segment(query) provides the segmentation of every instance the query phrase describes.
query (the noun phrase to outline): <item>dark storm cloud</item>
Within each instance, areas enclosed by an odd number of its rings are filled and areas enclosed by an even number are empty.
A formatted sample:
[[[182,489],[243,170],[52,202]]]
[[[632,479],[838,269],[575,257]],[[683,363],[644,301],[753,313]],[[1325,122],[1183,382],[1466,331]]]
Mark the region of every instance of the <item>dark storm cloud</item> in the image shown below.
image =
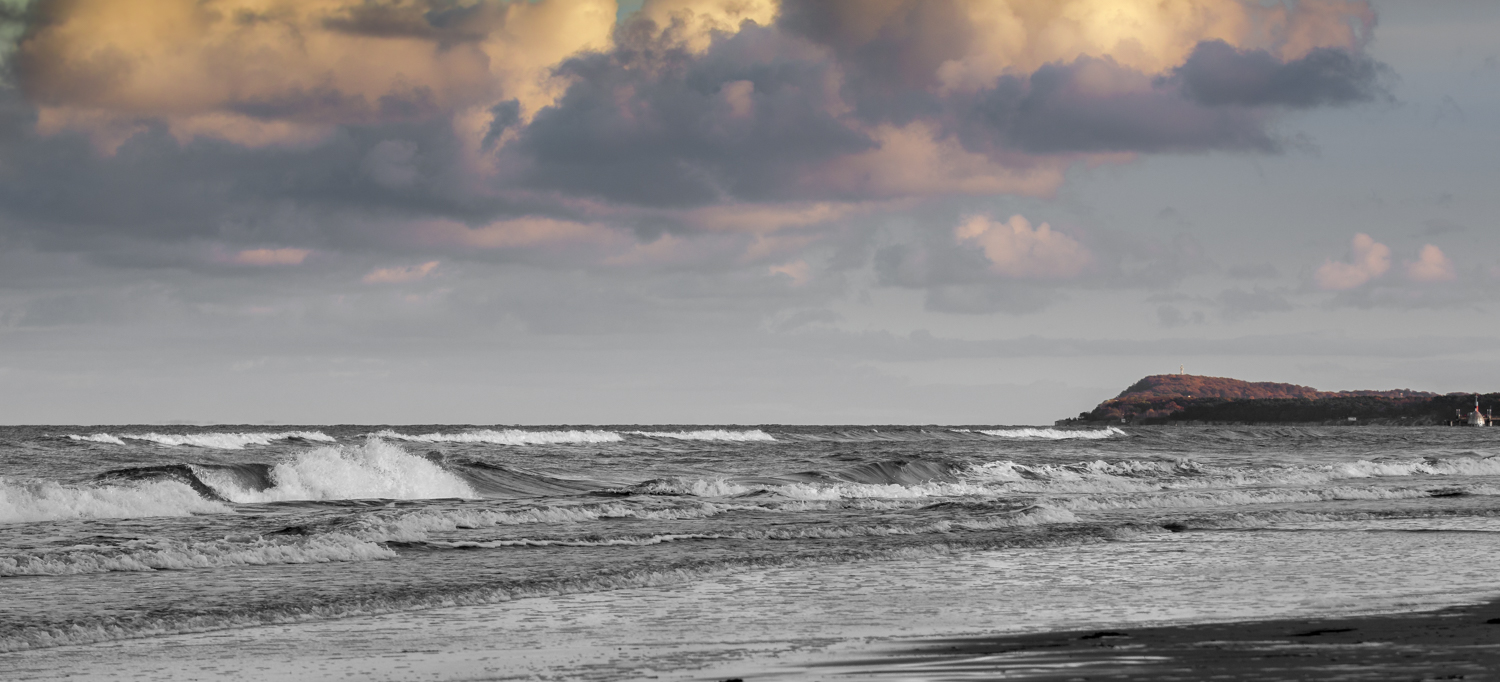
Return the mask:
[[[1201,42],[1182,66],[1176,68],[1166,82],[1177,84],[1188,99],[1210,107],[1232,106],[1253,107],[1270,106],[1304,108],[1366,102],[1389,96],[1381,80],[1390,74],[1389,68],[1368,56],[1344,49],[1323,47],[1315,48],[1302,58],[1284,63],[1264,50],[1239,50],[1222,41]]]
[[[617,37],[622,43],[613,53],[584,56],[562,65],[560,73],[575,80],[558,104],[540,112],[509,150],[528,159],[523,182],[532,187],[645,206],[695,206],[729,200],[779,200],[809,198],[797,181],[816,164],[871,148],[872,142],[830,113],[827,88],[836,68],[807,46],[766,28],[747,26],[733,36],[717,40],[706,54],[696,55],[625,29]]]
[[[1082,81],[1142,82],[1144,77],[1107,59],[1082,58],[1070,64],[1047,64],[1028,77],[1003,76],[996,86],[981,92],[956,113],[961,137],[971,149],[997,150],[1009,147],[1037,154],[1076,152],[1151,152],[1202,151],[1214,149],[1272,151],[1278,146],[1267,131],[1268,115],[1239,107],[1204,107],[1181,97],[1175,90],[1158,87],[1130,88],[1101,92]]]
[[[323,19],[323,25],[330,30],[364,36],[417,38],[446,44],[480,41],[504,25],[504,3],[488,1],[467,5],[451,0],[431,0],[396,4],[368,1],[346,8],[342,13]]]
[[[944,62],[961,57],[975,31],[959,3],[948,0],[917,2],[826,0],[792,0],[783,2],[777,24],[778,29],[830,49],[846,78],[845,94],[857,115],[867,122],[905,123],[917,118],[941,114],[942,100],[932,93],[939,84],[937,72]]]
[[[514,211],[526,211],[484,192],[475,192],[456,162],[460,147],[445,122],[348,127],[314,148],[250,148],[206,138],[181,143],[153,122],[109,156],[100,155],[84,136],[67,133],[45,137],[34,134],[36,114],[12,89],[0,92],[0,209],[11,234],[22,234],[45,248],[71,249],[118,248],[132,239],[155,241],[222,239],[238,244],[285,243],[322,248],[368,247],[370,235],[338,230],[339,223],[368,222],[357,218],[440,217],[475,223]]]
[[[940,139],[952,136],[967,150],[1016,168],[1058,154],[1198,152],[1213,150],[1277,152],[1287,145],[1272,132],[1275,108],[1344,104],[1376,97],[1381,66],[1364,56],[1324,48],[1284,65],[1263,52],[1223,54],[1221,42],[1199,44],[1189,63],[1169,79],[1138,72],[1103,57],[1045,64],[1031,74],[999,76],[991,86],[971,93],[936,94],[930,76],[935,64],[950,56],[934,38],[884,33],[847,47],[823,9],[795,4],[785,8],[779,29],[748,27],[731,37],[722,37],[702,56],[655,44],[622,28],[615,52],[576,59],[561,68],[575,82],[556,106],[543,110],[508,151],[529,161],[522,182],[532,187],[650,206],[691,206],[730,200],[857,199],[870,197],[822,189],[804,179],[817,165],[874,147],[862,126],[933,121]],[[827,105],[829,82],[837,82],[839,99],[851,107],[852,120],[836,116]],[[737,113],[727,103],[737,82],[754,88],[743,92],[750,107]],[[943,25],[936,35],[960,30],[930,9],[921,16]],[[798,34],[833,45],[832,53],[810,47]],[[930,56],[902,48],[937,44]],[[1263,83],[1243,73],[1264,74]]]

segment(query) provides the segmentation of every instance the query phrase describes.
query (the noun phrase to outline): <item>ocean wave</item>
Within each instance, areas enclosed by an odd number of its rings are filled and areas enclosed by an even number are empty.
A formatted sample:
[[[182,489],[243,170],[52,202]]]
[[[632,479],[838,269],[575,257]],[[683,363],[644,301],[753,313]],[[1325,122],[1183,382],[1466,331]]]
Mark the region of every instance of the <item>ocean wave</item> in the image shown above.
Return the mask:
[[[998,437],[1016,439],[1060,440],[1075,439],[1103,439],[1129,435],[1122,430],[1115,427],[1107,427],[1095,430],[1080,430],[1024,427],[1011,429],[979,430],[956,429],[955,432],[971,432]]]
[[[1112,496],[1108,495],[1067,498],[1044,498],[1040,501],[1049,506],[1076,511],[1095,511],[1106,510],[1204,508],[1237,506],[1338,501],[1368,501],[1414,499],[1434,496],[1431,491],[1419,488],[1372,488],[1335,487],[1318,489],[1284,489],[1280,490],[1250,489],[1172,491],[1152,494]]]
[[[0,523],[23,523],[77,519],[108,518],[134,518],[164,516],[186,516],[205,513],[222,513],[232,511],[222,503],[204,498],[187,485],[174,481],[156,481],[122,485],[67,485],[49,481],[20,481],[0,477]]]
[[[99,433],[90,435],[68,435],[67,438],[74,441],[88,442],[119,445],[126,445],[123,441],[116,437],[107,433]]]
[[[258,537],[245,542],[222,540],[207,542],[186,542],[163,540],[136,540],[114,547],[82,546],[63,551],[0,557],[0,577],[51,575],[69,575],[261,565],[318,563],[374,560],[395,557],[395,552],[387,547],[342,534],[326,534],[312,537],[289,540]]]
[[[505,445],[536,445],[619,442],[623,439],[618,433],[598,430],[530,431],[517,429],[479,430],[456,433],[405,434],[390,430],[383,430],[372,435],[382,438],[412,442],[433,443],[479,443]]]
[[[545,497],[563,495],[575,495],[604,488],[606,484],[586,479],[561,478],[477,460],[457,460],[448,462],[476,492],[486,497],[499,498]]]
[[[625,489],[621,492],[645,495],[682,495],[707,498],[721,498],[741,496],[757,493],[768,493],[792,499],[807,500],[839,500],[857,498],[915,498],[984,495],[994,494],[994,490],[981,486],[958,482],[935,482],[907,485],[892,483],[887,484],[843,482],[789,482],[785,483],[739,482],[723,478],[697,478],[676,477],[647,481]]]
[[[838,539],[892,536],[911,536],[968,531],[983,531],[1032,527],[1049,524],[1075,523],[1079,519],[1069,510],[1041,507],[1032,507],[1015,513],[974,518],[898,523],[867,523],[820,525],[801,525],[727,531],[716,533],[693,533],[604,536],[593,534],[583,537],[513,538],[490,540],[420,541],[427,547],[443,549],[566,546],[572,547],[643,546],[682,541],[713,540],[777,540]]]
[[[418,542],[428,540],[436,533],[533,524],[580,524],[613,519],[631,519],[655,521],[672,521],[705,519],[734,512],[795,513],[841,509],[875,511],[918,508],[925,505],[923,501],[866,499],[838,500],[800,500],[761,498],[753,500],[711,501],[682,497],[666,500],[643,497],[627,501],[566,505],[551,505],[514,509],[441,509],[377,511],[362,517],[339,530],[374,542]]]
[[[626,433],[647,437],[680,440],[710,441],[753,442],[775,442],[775,438],[759,429],[738,431],[718,429],[710,430],[676,431],[669,432],[631,431]]]
[[[94,643],[137,637],[197,632],[409,611],[440,607],[501,603],[522,598],[598,592],[620,589],[678,585],[714,576],[768,568],[886,560],[904,560],[1001,549],[1075,546],[1141,537],[1145,533],[1166,531],[1159,528],[1134,525],[1068,527],[1056,532],[990,535],[942,535],[930,542],[890,547],[872,547],[854,542],[814,554],[791,555],[776,553],[718,557],[711,560],[693,557],[678,565],[628,566],[583,577],[555,577],[517,582],[506,580],[428,590],[382,589],[373,585],[356,598],[340,601],[308,600],[283,602],[209,613],[164,608],[140,614],[39,623],[0,633],[0,652]]]
[[[359,519],[347,532],[372,541],[383,542],[393,541],[414,542],[427,540],[435,532],[547,523],[582,523],[607,519],[677,520],[708,518],[732,510],[760,510],[765,508],[757,505],[736,505],[694,501],[689,504],[665,506],[640,506],[616,502],[573,506],[551,506],[506,510],[481,509],[469,510],[426,510],[388,514],[377,513]]]
[[[100,440],[100,437],[111,437],[110,434],[96,434],[87,438],[71,436],[69,438],[92,440],[96,442],[119,442],[123,445],[123,440],[145,441],[170,446],[186,446],[219,449],[237,450],[249,445],[268,445],[275,441],[284,440],[298,440],[322,442],[337,442],[334,438],[318,431],[294,431],[290,432],[242,433],[236,432],[184,434],[165,434],[155,433],[133,434],[121,434],[113,441]]]
[[[262,489],[245,485],[245,479],[217,467],[194,467],[200,479],[232,502],[267,502],[304,500],[477,498],[477,493],[460,476],[425,458],[409,454],[396,445],[371,436],[363,445],[324,446],[299,453],[272,466],[267,477],[272,486]]]
[[[1191,460],[1159,461],[1155,460],[1089,461],[1066,464],[1021,464],[1007,459],[972,466],[960,472],[959,480],[992,488],[995,493],[1038,493],[1143,492],[1166,489],[1221,488],[1273,485],[1317,485],[1339,480],[1420,476],[1467,476],[1500,474],[1500,457],[1456,457],[1443,459],[1358,461],[1323,465],[1273,465],[1261,467],[1215,467]]]

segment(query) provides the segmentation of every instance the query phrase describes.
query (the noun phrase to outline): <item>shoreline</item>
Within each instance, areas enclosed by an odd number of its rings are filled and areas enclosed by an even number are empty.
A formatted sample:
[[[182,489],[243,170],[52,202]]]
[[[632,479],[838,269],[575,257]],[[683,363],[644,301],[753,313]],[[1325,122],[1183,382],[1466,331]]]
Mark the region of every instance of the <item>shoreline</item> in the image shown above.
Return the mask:
[[[788,677],[774,673],[744,675],[744,680],[806,679],[907,679],[928,681],[993,679],[1064,680],[1205,680],[1393,680],[1500,680],[1500,600],[1407,613],[1281,619],[969,637],[919,639],[864,658],[812,665]]]

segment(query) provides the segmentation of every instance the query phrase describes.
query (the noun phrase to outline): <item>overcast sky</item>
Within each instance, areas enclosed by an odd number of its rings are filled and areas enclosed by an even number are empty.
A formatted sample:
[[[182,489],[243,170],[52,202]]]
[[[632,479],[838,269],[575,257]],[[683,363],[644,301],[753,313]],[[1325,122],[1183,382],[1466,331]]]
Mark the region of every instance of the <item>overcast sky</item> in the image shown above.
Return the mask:
[[[1202,0],[575,0],[0,0],[0,423],[1045,423],[1086,410],[1144,375],[1176,371],[1338,389],[1500,390],[1500,3]]]

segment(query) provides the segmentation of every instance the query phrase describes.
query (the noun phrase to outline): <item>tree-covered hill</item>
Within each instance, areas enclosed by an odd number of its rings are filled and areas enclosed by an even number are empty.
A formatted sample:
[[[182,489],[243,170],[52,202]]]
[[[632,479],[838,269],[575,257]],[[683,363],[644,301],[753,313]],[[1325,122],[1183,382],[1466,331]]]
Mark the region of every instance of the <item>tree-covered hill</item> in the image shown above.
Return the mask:
[[[1229,378],[1177,374],[1147,376],[1126,389],[1119,395],[1074,418],[1058,422],[1077,424],[1133,423],[1141,424],[1182,423],[1335,423],[1446,424],[1473,410],[1473,394],[1442,395],[1409,389],[1327,392],[1293,384],[1243,381]],[[1500,408],[1500,393],[1479,396],[1482,409]]]

